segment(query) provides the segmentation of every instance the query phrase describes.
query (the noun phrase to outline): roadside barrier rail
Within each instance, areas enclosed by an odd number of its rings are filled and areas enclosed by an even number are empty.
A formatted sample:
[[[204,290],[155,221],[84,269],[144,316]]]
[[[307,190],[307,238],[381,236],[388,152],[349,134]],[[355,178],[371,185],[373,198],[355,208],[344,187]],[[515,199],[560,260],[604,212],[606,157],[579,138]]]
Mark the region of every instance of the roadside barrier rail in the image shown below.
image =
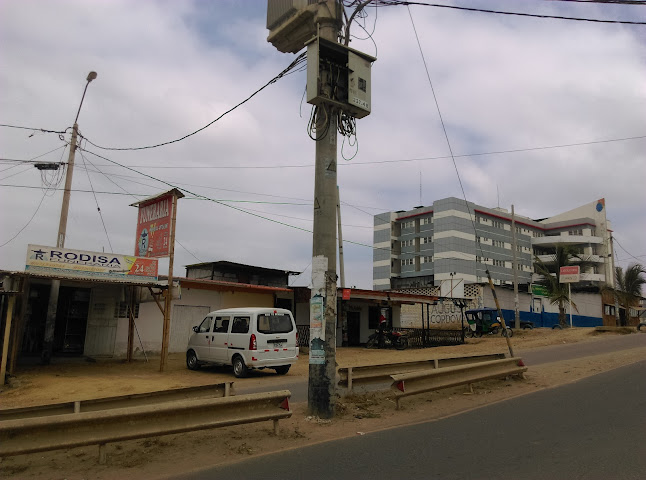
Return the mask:
[[[432,391],[445,388],[474,383],[479,381],[516,375],[522,376],[527,369],[520,357],[513,357],[502,359],[444,368],[423,372],[413,372],[391,375],[393,382],[391,387],[395,392],[397,409],[400,409],[400,400],[404,397]]]
[[[292,413],[289,407],[290,390],[215,398],[184,400],[108,410],[3,421],[0,424],[0,457],[99,444],[99,463],[106,463],[105,447],[107,443],[257,422],[272,420],[274,424],[274,433],[278,434],[278,420],[291,417]]]
[[[26,407],[22,407],[7,409],[0,409],[0,421],[84,412],[105,410],[143,405],[148,405],[186,399],[224,397],[233,395],[233,381],[223,383],[150,392],[67,402]]]
[[[345,367],[338,369],[340,379],[337,385],[347,387],[348,392],[352,392],[353,385],[364,384],[384,383],[391,380],[391,375],[402,373],[428,370],[475,363],[506,358],[504,353],[493,354],[444,358],[440,358],[418,361],[376,365]]]

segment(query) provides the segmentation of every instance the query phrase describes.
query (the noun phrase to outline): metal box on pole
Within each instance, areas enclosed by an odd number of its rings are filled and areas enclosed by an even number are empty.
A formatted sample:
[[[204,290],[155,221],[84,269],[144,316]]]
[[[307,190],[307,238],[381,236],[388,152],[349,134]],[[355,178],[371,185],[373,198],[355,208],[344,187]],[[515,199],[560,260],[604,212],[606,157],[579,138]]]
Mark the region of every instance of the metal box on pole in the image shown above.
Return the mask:
[[[376,58],[341,44],[317,36],[307,46],[307,102],[314,105],[328,105],[336,107],[356,118],[362,118],[370,114],[371,108],[371,67]]]

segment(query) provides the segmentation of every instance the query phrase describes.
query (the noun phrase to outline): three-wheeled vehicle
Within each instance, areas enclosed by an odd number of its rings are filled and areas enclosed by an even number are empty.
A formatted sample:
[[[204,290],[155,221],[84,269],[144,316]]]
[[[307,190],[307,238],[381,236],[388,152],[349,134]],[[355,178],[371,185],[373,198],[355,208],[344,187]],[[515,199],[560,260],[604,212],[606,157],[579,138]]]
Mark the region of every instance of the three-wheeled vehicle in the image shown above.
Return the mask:
[[[503,329],[497,310],[493,308],[480,308],[468,310],[465,313],[467,319],[468,325],[465,329],[465,336],[480,337],[484,334],[495,335],[499,333],[503,336],[513,337],[513,330],[509,327]]]

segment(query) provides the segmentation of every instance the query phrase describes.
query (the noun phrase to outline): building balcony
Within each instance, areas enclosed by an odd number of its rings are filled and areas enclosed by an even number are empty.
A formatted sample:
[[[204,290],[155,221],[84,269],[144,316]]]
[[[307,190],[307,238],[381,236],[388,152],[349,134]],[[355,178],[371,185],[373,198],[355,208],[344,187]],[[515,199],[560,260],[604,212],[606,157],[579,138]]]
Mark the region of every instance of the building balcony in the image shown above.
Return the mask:
[[[585,261],[592,263],[596,263],[603,264],[605,261],[605,257],[598,255],[591,255],[581,254]],[[550,254],[545,255],[537,255],[538,259],[545,263],[549,263],[554,260],[554,256]],[[574,264],[578,263],[578,259],[574,258],[570,261]]]
[[[532,246],[538,246],[553,247],[559,244],[571,245],[588,244],[603,244],[603,238],[596,236],[564,235],[566,236],[552,236],[536,237],[531,239]]]

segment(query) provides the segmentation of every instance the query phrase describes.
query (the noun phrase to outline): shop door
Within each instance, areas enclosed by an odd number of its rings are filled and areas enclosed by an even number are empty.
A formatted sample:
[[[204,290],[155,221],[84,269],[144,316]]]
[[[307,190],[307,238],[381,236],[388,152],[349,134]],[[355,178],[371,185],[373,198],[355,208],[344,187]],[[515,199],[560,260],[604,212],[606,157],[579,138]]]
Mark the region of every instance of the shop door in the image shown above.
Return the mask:
[[[360,312],[356,312],[348,311],[347,314],[347,326],[348,342],[348,346],[360,346]]]
[[[90,289],[85,288],[67,287],[60,287],[54,337],[53,352],[60,354],[66,354],[79,355],[83,353],[85,340],[90,299]]]
[[[100,287],[93,289],[92,294],[90,309],[87,322],[87,332],[85,338],[85,343],[84,354],[88,356],[113,356],[114,350],[118,319],[118,301],[120,297],[121,287]]]

